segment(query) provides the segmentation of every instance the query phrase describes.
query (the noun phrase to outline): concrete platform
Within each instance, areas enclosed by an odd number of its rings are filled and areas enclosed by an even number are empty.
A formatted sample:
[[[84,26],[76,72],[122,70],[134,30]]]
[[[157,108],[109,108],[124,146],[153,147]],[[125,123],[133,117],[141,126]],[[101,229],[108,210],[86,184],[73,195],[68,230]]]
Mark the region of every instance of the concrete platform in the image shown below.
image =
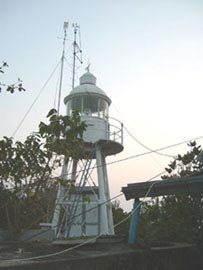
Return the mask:
[[[124,243],[120,244],[95,244],[82,247],[74,250],[66,249],[48,244],[36,243],[23,244],[12,242],[14,243],[8,243],[0,244],[0,269],[5,270],[9,269],[14,270],[89,270],[156,270],[160,269],[165,270],[202,270],[203,263],[202,254],[203,248],[192,245],[184,244],[178,244],[168,247],[159,247],[153,248],[147,247],[143,248],[133,245],[129,245]],[[46,255],[51,255],[50,257],[46,257]],[[54,256],[53,254],[59,254]],[[44,257],[38,257],[44,255]]]

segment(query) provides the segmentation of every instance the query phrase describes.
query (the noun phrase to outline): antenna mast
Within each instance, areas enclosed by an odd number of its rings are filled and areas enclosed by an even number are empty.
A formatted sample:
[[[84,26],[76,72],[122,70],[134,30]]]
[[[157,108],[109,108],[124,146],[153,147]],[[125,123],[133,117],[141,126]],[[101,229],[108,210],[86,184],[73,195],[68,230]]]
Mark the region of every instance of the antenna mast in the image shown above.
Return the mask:
[[[74,34],[73,51],[73,65],[72,82],[72,89],[74,89],[75,79],[76,60],[77,59],[80,63],[80,64],[84,63],[82,61],[82,51],[80,47],[77,42],[77,33],[78,29],[80,29],[79,25],[77,23],[73,23],[72,25],[74,29]],[[77,55],[80,54],[80,56]]]
[[[63,49],[61,59],[61,65],[60,80],[59,87],[58,100],[58,104],[57,111],[59,115],[60,108],[61,98],[61,94],[63,79],[63,71],[64,67],[65,51],[65,46],[67,34],[67,31],[66,31],[68,27],[69,23],[68,22],[64,22],[64,27],[63,25],[64,32],[63,45]]]

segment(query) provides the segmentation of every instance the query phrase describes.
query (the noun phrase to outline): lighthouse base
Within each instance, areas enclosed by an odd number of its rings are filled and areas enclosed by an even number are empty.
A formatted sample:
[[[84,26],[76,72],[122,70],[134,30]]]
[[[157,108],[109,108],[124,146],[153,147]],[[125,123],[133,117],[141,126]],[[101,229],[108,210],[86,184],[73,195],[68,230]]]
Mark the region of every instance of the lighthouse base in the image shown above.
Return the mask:
[[[94,186],[86,186],[82,188],[77,188],[69,194],[67,198],[62,198],[63,202],[63,208],[67,218],[66,222],[66,226],[64,226],[64,230],[60,230],[60,232],[57,236],[58,239],[68,239],[72,242],[79,241],[76,239],[82,239],[96,237],[100,235],[112,235],[108,232],[104,232],[102,226],[101,213],[104,205],[100,203],[100,200],[98,200],[99,192],[98,187]],[[59,223],[63,223],[62,219]],[[106,206],[107,209],[110,206]],[[91,242],[94,240],[90,240]]]

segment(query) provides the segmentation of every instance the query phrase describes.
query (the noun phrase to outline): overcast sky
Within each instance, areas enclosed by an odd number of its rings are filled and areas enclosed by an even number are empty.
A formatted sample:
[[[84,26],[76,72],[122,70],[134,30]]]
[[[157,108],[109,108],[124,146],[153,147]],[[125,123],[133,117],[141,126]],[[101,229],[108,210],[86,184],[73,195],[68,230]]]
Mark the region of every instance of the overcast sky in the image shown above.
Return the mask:
[[[80,27],[84,63],[81,67],[78,63],[76,85],[79,77],[83,74],[88,63],[91,63],[90,71],[97,77],[98,86],[102,88],[111,99],[112,103],[110,112],[112,116],[118,118],[133,135],[144,144],[152,149],[156,149],[183,141],[192,139],[203,135],[202,122],[203,56],[203,1],[199,0],[121,0],[84,1],[58,0],[37,0],[33,1],[23,0],[0,0],[0,62],[7,61],[9,65],[5,70],[5,74],[1,74],[0,83],[13,83],[20,77],[27,92],[12,94],[2,92],[0,96],[0,136],[11,136],[47,80],[59,62],[62,48],[63,26],[63,21],[69,21],[70,25],[67,32],[66,60],[62,96],[65,97],[71,89],[71,75],[73,30],[71,23],[78,23]],[[154,154],[114,164],[108,167],[111,192],[112,196],[118,194],[122,186],[132,182],[147,180],[162,171],[171,159]],[[38,123],[45,118],[47,112],[54,104],[56,90],[58,85],[59,69],[57,69],[52,78],[14,137],[19,140],[37,128]],[[116,160],[148,151],[139,145],[125,131],[124,136],[125,149],[122,153],[107,160],[111,161]],[[175,155],[188,150],[186,143],[180,147],[166,149],[163,153]],[[60,111],[66,113],[62,102]],[[127,206],[125,202],[121,199],[122,205]],[[202,138],[198,143],[203,144]]]

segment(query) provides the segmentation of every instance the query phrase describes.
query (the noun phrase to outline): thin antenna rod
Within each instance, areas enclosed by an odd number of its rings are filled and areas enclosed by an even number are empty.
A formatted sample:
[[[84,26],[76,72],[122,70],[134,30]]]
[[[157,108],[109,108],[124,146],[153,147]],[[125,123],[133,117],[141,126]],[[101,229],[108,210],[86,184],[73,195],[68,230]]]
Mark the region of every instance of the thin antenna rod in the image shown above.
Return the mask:
[[[60,80],[59,86],[58,99],[58,104],[57,111],[59,115],[60,109],[61,98],[61,94],[63,79],[63,71],[64,67],[65,51],[65,46],[67,34],[66,29],[67,31],[68,26],[68,22],[64,22],[64,27],[63,25],[64,33],[63,44],[63,48],[61,60],[61,65]]]
[[[76,55],[76,49],[77,45],[76,41],[77,31],[77,24],[73,24],[74,30],[74,35],[73,50],[73,67],[72,82],[72,89],[74,89],[75,79],[75,71]]]
[[[82,51],[78,44],[77,43],[77,29],[80,27],[76,24],[78,23],[74,23],[73,25],[74,29],[74,35],[73,50],[73,66],[72,81],[72,90],[74,89],[75,81],[75,77],[76,61],[76,57],[82,65],[82,63],[83,63],[81,59],[81,56],[79,58],[77,54],[79,53],[81,54],[82,52]]]

